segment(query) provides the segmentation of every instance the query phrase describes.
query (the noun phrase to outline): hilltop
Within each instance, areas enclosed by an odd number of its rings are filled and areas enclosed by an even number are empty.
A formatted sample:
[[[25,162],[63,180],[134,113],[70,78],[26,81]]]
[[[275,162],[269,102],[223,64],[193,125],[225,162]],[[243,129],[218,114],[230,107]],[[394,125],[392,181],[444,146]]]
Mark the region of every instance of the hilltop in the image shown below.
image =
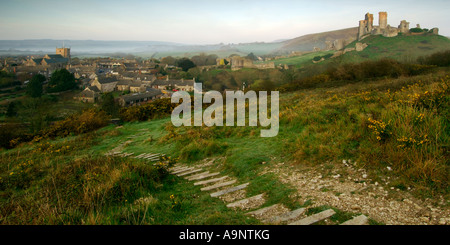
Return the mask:
[[[418,57],[425,56],[441,51],[450,50],[450,39],[444,36],[428,34],[429,35],[399,35],[395,37],[386,37],[379,35],[370,36],[360,41],[354,40],[344,47],[341,51],[331,50],[313,52],[309,52],[299,55],[292,55],[263,62],[260,63],[274,62],[276,66],[285,64],[296,67],[311,66],[318,67],[325,66],[331,63],[343,63],[360,62],[370,60],[375,60],[383,58],[390,58],[402,62],[415,62]],[[356,43],[365,44],[368,46],[361,51],[355,51]],[[312,63],[315,58],[319,61],[322,56],[324,60],[317,63]]]

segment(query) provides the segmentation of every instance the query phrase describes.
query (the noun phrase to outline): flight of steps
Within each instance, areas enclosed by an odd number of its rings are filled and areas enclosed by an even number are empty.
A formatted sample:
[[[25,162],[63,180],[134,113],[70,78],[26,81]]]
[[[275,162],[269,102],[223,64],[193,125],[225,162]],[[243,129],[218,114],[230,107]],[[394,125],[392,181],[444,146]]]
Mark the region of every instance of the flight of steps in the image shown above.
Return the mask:
[[[301,208],[294,210],[289,210],[281,204],[275,204],[271,206],[260,208],[264,203],[264,193],[262,193],[251,197],[245,198],[226,203],[228,208],[246,210],[251,210],[245,214],[258,219],[267,224],[305,225],[310,225],[329,218],[335,214],[334,209],[328,209],[318,213],[305,217],[306,208]],[[201,191],[206,191],[210,192],[210,196],[216,198],[245,189],[251,183],[240,183],[235,179],[223,175],[219,172],[211,172],[200,167],[194,167],[178,164],[168,170],[173,174],[185,179],[197,186],[201,186]],[[368,224],[368,218],[364,215],[359,215],[339,225],[363,225]]]
[[[200,186],[202,191],[210,192],[210,196],[214,198],[220,198],[227,203],[227,207],[233,209],[240,209],[244,211],[249,211],[245,213],[267,224],[296,225],[310,225],[329,218],[335,214],[334,209],[328,209],[318,213],[310,215],[305,217],[306,208],[301,208],[294,210],[289,210],[281,204],[275,204],[271,206],[260,208],[265,202],[265,194],[263,193],[247,198],[243,195],[232,198],[221,198],[233,194],[246,189],[250,183],[240,183],[234,178],[224,175],[219,172],[211,172],[205,169],[211,164],[206,164],[194,166],[189,166],[181,164],[177,164],[169,169],[170,173],[187,180],[191,182],[196,186]],[[164,154],[156,153],[142,153],[136,156],[131,152],[122,152],[123,146],[131,141],[126,141],[104,155],[106,156],[125,157],[134,157],[132,158],[147,160],[151,162],[158,162]],[[359,215],[339,225],[364,225],[368,224],[368,218],[364,215]]]

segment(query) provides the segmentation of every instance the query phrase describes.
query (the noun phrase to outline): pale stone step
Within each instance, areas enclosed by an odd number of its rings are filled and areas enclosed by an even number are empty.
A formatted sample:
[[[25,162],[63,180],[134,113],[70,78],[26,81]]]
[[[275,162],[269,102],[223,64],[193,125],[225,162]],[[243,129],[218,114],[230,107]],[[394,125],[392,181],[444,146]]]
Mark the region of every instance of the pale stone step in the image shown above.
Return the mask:
[[[180,165],[176,165],[168,169],[171,171],[171,172],[179,170],[186,168],[188,168],[188,166]]]
[[[211,177],[216,176],[220,174],[220,172],[213,172],[215,173],[210,173],[203,175],[197,176],[199,177],[195,177],[189,178],[188,176],[188,180],[191,181],[196,180],[200,180]]]
[[[134,158],[142,158],[146,156],[146,153],[143,153],[139,155]]]
[[[356,217],[347,221],[341,224],[342,225],[368,225],[369,219],[364,215],[360,215]]]
[[[193,175],[185,177],[185,179],[190,180],[192,178],[196,178],[200,176],[202,176],[210,173],[208,172],[210,171],[207,171]]]
[[[231,181],[220,183],[213,185],[201,188],[201,191],[207,191],[215,189],[226,186],[231,185],[237,182],[235,181],[237,180],[231,180]]]
[[[256,216],[260,216],[265,213],[280,206],[282,204],[274,204],[274,205],[266,207],[253,211],[246,213],[247,215]],[[261,194],[257,196],[263,197],[262,196],[263,194]]]
[[[287,221],[296,219],[305,212],[306,209],[304,208],[300,208],[295,210],[294,210],[280,215],[266,220],[263,222],[270,223],[278,223],[285,222]]]
[[[155,155],[157,156],[150,156],[142,157],[145,159],[155,158],[159,158],[159,155]]]
[[[183,172],[176,175],[179,177],[180,177],[195,173],[202,171],[202,169],[193,169],[193,170],[187,172]]]
[[[226,206],[229,208],[235,208],[243,206],[247,206],[250,203],[257,202],[259,200],[264,200],[263,198],[263,194],[258,194],[260,195],[253,196],[245,199],[239,200],[235,202],[227,204]],[[256,212],[255,210],[254,212]]]
[[[331,209],[327,209],[329,210],[326,210],[316,214],[314,214],[303,219],[290,223],[288,224],[291,225],[309,225],[318,222],[327,218],[330,217],[335,214],[335,211]]]
[[[188,167],[178,167],[174,168],[176,167],[172,167],[168,169],[170,173],[173,173],[184,169]]]
[[[246,188],[249,184],[250,183],[246,183],[244,184],[230,188],[223,190],[210,194],[211,197],[216,197],[229,193],[240,190]]]
[[[188,171],[195,169],[192,167],[187,167],[183,169],[182,169],[172,172],[172,174],[177,174]]]
[[[155,155],[151,156],[147,156],[143,157],[144,159],[157,158],[159,159],[160,156],[158,155]]]
[[[224,176],[222,177],[216,178],[202,181],[196,182],[195,181],[194,185],[201,185],[217,182],[225,179],[229,177],[228,176]]]

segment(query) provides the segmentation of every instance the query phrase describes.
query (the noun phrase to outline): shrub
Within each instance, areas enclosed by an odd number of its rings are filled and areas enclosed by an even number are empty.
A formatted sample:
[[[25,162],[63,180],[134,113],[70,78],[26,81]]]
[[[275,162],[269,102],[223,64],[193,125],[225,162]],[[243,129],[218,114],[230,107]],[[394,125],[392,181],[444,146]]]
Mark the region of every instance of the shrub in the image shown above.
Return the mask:
[[[72,115],[61,121],[59,121],[52,125],[47,129],[42,132],[43,137],[56,137],[61,136],[63,137],[72,134],[76,134],[76,135],[92,131],[100,128],[107,125],[108,121],[108,117],[104,111],[98,111],[94,109],[89,109],[80,113]]]
[[[171,98],[162,98],[164,99],[159,99],[143,105],[137,106],[133,106],[120,109],[120,118],[124,121],[144,121],[167,115],[171,113],[172,111],[177,105],[176,103],[171,103]]]
[[[418,58],[418,63],[422,65],[433,65],[442,67],[449,66],[450,66],[450,50],[446,50],[446,51],[439,52],[432,54],[428,56],[423,56]]]
[[[14,123],[6,123],[0,126],[0,148],[4,148],[9,149],[13,148],[18,144],[22,142],[29,141],[27,140],[32,139],[33,136],[27,133],[23,125],[18,124]]]
[[[29,96],[34,98],[39,97],[41,97],[43,92],[43,83],[46,79],[44,75],[40,74],[37,74],[32,77],[27,86],[26,92]]]
[[[424,30],[420,28],[412,28],[411,27],[410,32],[415,33],[419,33],[424,32]]]

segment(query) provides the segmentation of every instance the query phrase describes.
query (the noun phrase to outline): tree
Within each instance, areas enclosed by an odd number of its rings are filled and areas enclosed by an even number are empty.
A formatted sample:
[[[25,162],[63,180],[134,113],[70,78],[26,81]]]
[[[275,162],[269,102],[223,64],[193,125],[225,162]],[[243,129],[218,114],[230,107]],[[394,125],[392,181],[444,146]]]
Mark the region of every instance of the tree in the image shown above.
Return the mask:
[[[20,101],[13,101],[9,103],[7,109],[6,113],[6,117],[12,117],[16,116],[20,105],[21,104]]]
[[[171,56],[166,56],[168,57],[165,57],[161,59],[161,63],[169,65],[176,65],[177,60]]]
[[[58,92],[73,89],[77,86],[74,75],[67,70],[65,69],[61,69],[53,72],[52,77],[50,78],[48,91],[51,92]]]
[[[27,86],[26,90],[26,94],[31,97],[36,98],[41,97],[43,93],[43,83],[46,79],[47,78],[43,75],[41,74],[37,74],[33,76]]]
[[[21,101],[21,104],[18,110],[17,115],[18,119],[23,122],[28,124],[28,128],[32,134],[36,134],[42,129],[46,127],[54,118],[55,114],[55,110],[50,110],[50,101],[44,97],[39,98],[27,98]]]
[[[198,66],[205,66],[212,65],[216,65],[217,62],[216,61],[218,57],[218,56],[214,54],[206,55],[205,53],[201,53],[200,55],[193,56],[191,59],[194,64]]]
[[[196,66],[190,59],[186,58],[182,58],[177,61],[177,66],[181,68],[182,68],[183,71],[187,71],[191,68],[197,67]]]
[[[258,59],[257,55],[256,57],[252,52],[246,56],[246,58],[251,60],[255,61],[259,60]]]
[[[117,117],[119,114],[119,104],[116,102],[112,93],[105,93],[101,96],[100,107],[103,111],[104,111],[109,115],[113,117]]]

